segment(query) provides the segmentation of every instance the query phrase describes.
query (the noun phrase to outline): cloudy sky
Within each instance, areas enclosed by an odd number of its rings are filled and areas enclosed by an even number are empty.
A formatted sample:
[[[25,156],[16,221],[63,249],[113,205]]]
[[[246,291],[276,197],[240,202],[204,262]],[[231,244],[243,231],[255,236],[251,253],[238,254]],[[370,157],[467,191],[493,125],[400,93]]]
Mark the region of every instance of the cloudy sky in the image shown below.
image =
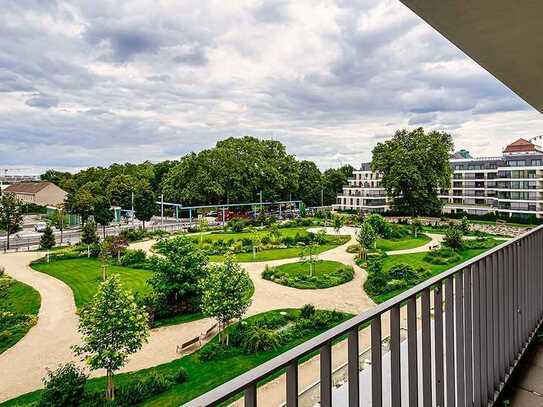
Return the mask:
[[[496,155],[503,146],[515,138],[543,134],[543,117],[423,22],[397,0],[138,0],[128,1],[106,0],[3,0],[0,15],[0,168],[13,168],[12,173],[37,171],[49,167],[70,169],[128,161],[161,160],[209,147],[223,137],[249,135],[280,140],[298,157],[316,161],[321,168],[368,160],[373,146],[399,128],[421,126],[445,130],[454,135],[456,147],[465,147],[476,154]]]

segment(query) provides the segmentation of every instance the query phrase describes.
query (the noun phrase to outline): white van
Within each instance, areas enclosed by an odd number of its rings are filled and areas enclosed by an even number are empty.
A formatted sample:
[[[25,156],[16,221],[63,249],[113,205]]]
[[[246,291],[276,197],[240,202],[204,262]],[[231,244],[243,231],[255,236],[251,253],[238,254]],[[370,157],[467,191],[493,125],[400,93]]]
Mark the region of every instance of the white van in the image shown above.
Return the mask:
[[[44,232],[48,224],[41,222],[34,225],[34,230],[39,233],[40,233]]]

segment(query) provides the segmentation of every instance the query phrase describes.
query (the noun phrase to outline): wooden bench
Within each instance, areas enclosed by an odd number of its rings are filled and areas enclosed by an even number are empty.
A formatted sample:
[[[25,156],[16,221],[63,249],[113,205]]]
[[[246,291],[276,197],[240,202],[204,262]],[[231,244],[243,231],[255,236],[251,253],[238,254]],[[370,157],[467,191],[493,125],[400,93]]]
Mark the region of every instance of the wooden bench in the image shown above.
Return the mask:
[[[205,333],[204,337],[207,338],[208,338],[213,331],[218,327],[218,323],[215,324],[208,329]]]
[[[176,349],[176,353],[180,354],[182,353],[189,348],[190,348],[197,344],[198,344],[199,347],[201,343],[201,339],[200,336],[198,336],[180,345],[177,345]]]

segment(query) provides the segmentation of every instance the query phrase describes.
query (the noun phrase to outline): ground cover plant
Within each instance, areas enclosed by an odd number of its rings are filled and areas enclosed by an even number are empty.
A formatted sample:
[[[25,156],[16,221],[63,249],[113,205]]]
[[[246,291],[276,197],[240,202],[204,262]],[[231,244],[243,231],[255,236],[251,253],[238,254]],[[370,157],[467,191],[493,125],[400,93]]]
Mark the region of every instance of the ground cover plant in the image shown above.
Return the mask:
[[[259,365],[352,317],[352,315],[333,311],[316,310],[309,305],[301,309],[288,309],[271,311],[249,317],[229,327],[230,345],[220,345],[217,336],[198,351],[165,364],[135,372],[116,375],[115,382],[118,388],[118,399],[108,406],[126,405],[155,406],[178,406]],[[39,402],[43,390],[39,390],[6,402],[2,406],[30,405]],[[105,386],[105,377],[87,380],[85,387],[86,393],[90,395],[102,394]],[[142,386],[146,391],[138,391],[137,386],[147,380],[152,380],[157,386]],[[132,404],[126,403],[124,393],[130,392],[137,402]],[[183,381],[174,381],[179,375]],[[86,404],[95,406],[99,405],[95,399],[94,404]]]
[[[36,323],[41,301],[39,293],[31,287],[3,274],[3,270],[0,269],[0,354],[18,342],[29,330]]]
[[[353,279],[354,273],[353,268],[336,261],[321,260],[317,260],[314,265],[314,269],[311,273],[308,266],[305,262],[300,262],[284,264],[276,267],[267,267],[262,274],[263,278],[279,284],[302,289],[316,289],[327,288],[343,284]]]
[[[381,250],[390,251],[410,249],[418,247],[423,246],[431,241],[431,238],[424,234],[419,233],[416,238],[410,234],[400,238],[386,239],[377,239],[376,243],[376,247]]]

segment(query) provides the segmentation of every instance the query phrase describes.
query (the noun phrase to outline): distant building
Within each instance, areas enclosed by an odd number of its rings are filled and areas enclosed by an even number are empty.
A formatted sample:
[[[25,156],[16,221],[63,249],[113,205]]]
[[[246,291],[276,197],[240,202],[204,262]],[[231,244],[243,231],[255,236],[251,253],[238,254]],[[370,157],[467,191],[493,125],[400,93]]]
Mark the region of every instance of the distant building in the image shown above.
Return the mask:
[[[53,183],[45,181],[39,182],[21,182],[10,185],[1,192],[6,193],[12,193],[25,203],[30,204],[34,204],[42,206],[55,206],[64,202],[67,193],[59,187]]]
[[[492,212],[503,213],[513,216],[531,216],[543,217],[543,150],[537,145],[525,139],[520,139],[506,146],[501,156],[473,158],[467,150],[461,150],[451,155],[450,162],[453,171],[450,188],[439,191],[439,196],[443,203],[443,213],[462,212],[470,214],[481,215]],[[369,163],[363,163],[360,169],[353,172],[353,176],[338,196],[334,208],[341,210],[355,210],[365,212],[384,212],[390,209],[391,200],[381,185],[381,175],[372,171]]]

